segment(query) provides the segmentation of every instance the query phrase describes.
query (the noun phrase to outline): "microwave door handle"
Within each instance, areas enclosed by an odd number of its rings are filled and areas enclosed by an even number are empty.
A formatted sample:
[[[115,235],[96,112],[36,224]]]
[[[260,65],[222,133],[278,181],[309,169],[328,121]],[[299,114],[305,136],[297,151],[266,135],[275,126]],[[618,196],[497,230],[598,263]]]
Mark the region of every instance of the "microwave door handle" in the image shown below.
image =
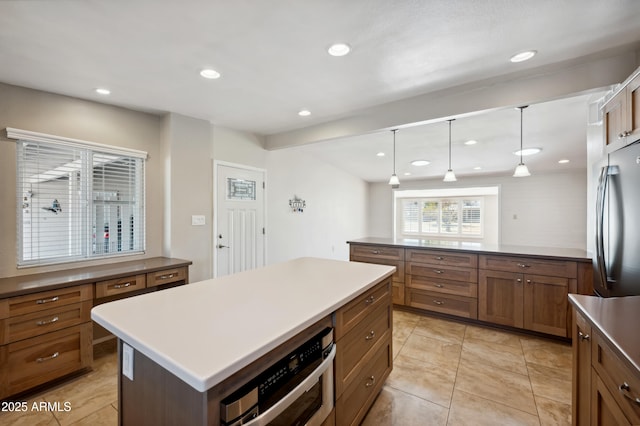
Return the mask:
[[[327,389],[323,389],[323,392],[328,391],[327,400],[333,401],[333,362],[336,352],[336,345],[334,344],[329,354],[315,370],[289,393],[266,411],[245,424],[245,426],[264,426],[273,420],[316,383],[323,374],[329,374],[329,381],[330,385]]]

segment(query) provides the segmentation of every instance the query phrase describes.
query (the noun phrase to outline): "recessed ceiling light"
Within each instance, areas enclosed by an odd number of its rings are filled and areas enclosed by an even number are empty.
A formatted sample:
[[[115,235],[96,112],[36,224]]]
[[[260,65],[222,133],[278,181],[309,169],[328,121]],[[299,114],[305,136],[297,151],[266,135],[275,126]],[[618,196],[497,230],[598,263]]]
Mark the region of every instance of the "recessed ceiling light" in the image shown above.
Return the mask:
[[[415,160],[410,163],[414,166],[424,166],[430,164],[430,161],[426,160]]]
[[[404,174],[405,176],[409,176],[412,174],[409,172],[405,172]]]
[[[483,168],[479,166],[477,166],[473,168],[475,169],[473,170],[480,170]]]
[[[350,52],[351,48],[348,44],[344,43],[335,43],[328,48],[328,52],[330,55],[338,57],[347,55]]]
[[[563,160],[559,160],[558,163],[563,164],[569,163],[571,161],[567,159],[561,159]]]
[[[304,109],[302,111],[301,109],[298,113],[299,116],[308,116],[312,113],[308,110]]]
[[[376,155],[379,157],[384,157],[385,155],[385,153],[383,152],[378,152]]]
[[[514,151],[513,154],[517,156],[528,156],[533,155],[539,153],[543,149],[539,148],[528,148],[521,150]]]
[[[96,93],[97,93],[101,95],[109,95],[111,93],[109,89],[103,88],[97,88],[95,89]]]
[[[217,71],[213,69],[203,69],[200,73],[201,76],[208,79],[217,79],[221,77],[221,74]]]
[[[537,51],[535,50],[527,50],[529,51],[524,51],[516,54],[511,57],[510,61],[514,63],[521,62],[531,59],[532,57],[536,55]]]
[[[465,145],[473,145],[477,144],[477,141],[475,140],[469,140],[465,142]]]

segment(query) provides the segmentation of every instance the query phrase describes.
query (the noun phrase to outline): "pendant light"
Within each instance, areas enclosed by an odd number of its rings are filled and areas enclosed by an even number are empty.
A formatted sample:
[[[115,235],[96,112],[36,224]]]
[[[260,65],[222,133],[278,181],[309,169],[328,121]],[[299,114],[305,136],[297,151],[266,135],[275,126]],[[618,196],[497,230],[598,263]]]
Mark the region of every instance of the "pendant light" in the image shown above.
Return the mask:
[[[443,180],[446,182],[452,182],[457,180],[451,166],[451,127],[452,121],[456,120],[454,119],[449,119],[451,120],[447,120],[449,124],[449,166]]]
[[[400,182],[396,174],[396,163],[395,159],[396,145],[396,133],[398,129],[394,129],[392,130],[393,134],[393,173],[390,178],[389,183],[394,189],[399,187]]]
[[[517,166],[513,175],[513,177],[526,177],[531,175],[527,167],[523,162],[523,154],[522,156],[523,148],[523,124],[522,126],[523,118],[523,110],[528,106],[522,106],[517,108],[521,109],[520,110],[520,125],[521,123],[520,130],[520,162]]]

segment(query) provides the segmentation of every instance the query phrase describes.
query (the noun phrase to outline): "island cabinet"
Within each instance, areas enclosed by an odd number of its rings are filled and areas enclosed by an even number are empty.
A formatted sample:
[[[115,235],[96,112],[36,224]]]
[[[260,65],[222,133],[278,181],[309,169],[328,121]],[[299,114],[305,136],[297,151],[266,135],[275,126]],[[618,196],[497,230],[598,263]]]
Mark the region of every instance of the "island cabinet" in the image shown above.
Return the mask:
[[[335,335],[337,351],[335,361],[336,425],[358,425],[363,419],[382,387],[392,368],[392,317],[391,280],[387,279],[336,311],[335,316]]]
[[[175,285],[185,284],[188,280],[188,266],[191,262],[175,259],[153,258],[142,261],[124,262],[106,265],[0,279],[0,399],[28,391],[38,386],[78,371],[91,368],[93,361],[93,344],[115,337],[91,321],[90,313],[92,308],[102,303]],[[149,277],[166,276],[160,287]]]
[[[471,253],[431,250],[427,249],[407,249],[405,254],[406,264],[406,305],[413,307],[473,319],[478,319],[478,305],[477,300],[478,282],[478,255]]]
[[[570,300],[576,308],[573,345],[574,362],[573,367],[572,421],[574,425],[640,425],[640,371],[638,367],[640,342],[636,326],[640,310],[640,297],[603,299],[591,296],[571,295]]]
[[[388,265],[397,267],[392,279],[393,284],[392,293],[392,300],[394,304],[401,305],[405,305],[405,249],[401,247],[373,245],[368,245],[350,244],[350,260],[359,262]]]
[[[621,89],[610,99],[603,105],[602,110],[603,118],[604,138],[606,146],[614,150],[640,139],[640,70],[638,70],[628,79],[621,85]]]
[[[478,320],[564,337],[570,337],[570,312],[567,298],[570,288],[574,293],[577,286],[578,267],[576,262],[570,261],[541,259],[515,256],[479,255],[478,289]]]

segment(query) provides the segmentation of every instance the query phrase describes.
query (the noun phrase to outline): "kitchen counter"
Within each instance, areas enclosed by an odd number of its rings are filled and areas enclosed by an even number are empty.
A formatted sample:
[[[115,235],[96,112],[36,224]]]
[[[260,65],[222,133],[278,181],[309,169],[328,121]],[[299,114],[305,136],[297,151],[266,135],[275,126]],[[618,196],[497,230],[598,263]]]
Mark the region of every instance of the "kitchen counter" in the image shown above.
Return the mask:
[[[446,250],[476,253],[515,255],[521,255],[529,257],[535,257],[568,260],[580,262],[591,262],[592,258],[585,250],[570,248],[544,247],[524,246],[497,244],[486,244],[481,242],[441,240],[434,239],[408,238],[400,239],[372,237],[367,237],[347,241],[347,243],[361,244],[384,245],[406,248],[427,248],[441,250]]]
[[[313,258],[301,258],[295,260],[223,277],[203,281],[180,287],[101,305],[92,309],[91,318],[132,347],[200,392],[206,391],[288,340],[393,274],[395,267]]]

